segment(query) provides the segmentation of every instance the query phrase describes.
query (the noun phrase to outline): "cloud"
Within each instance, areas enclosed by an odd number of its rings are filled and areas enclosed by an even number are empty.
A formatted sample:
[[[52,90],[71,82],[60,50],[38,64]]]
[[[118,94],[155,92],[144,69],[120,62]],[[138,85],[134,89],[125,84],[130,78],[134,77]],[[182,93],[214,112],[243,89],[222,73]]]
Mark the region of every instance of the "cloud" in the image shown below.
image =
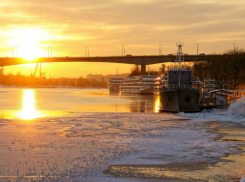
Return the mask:
[[[63,56],[78,56],[83,54],[85,44],[91,48],[91,55],[101,56],[102,55],[120,55],[121,51],[121,44],[125,44],[126,52],[135,55],[157,54],[159,43],[163,44],[165,53],[171,53],[176,51],[175,43],[180,39],[185,42],[184,50],[190,54],[195,52],[195,48],[197,41],[205,53],[226,51],[235,41],[237,45],[244,46],[244,36],[245,22],[244,0],[238,0],[234,1],[226,0],[185,0],[126,0],[122,1],[118,0],[92,0],[88,1],[82,0],[27,0],[23,1],[15,0],[2,0],[0,7],[1,14],[0,16],[1,26],[0,37],[2,41],[0,45],[2,50],[9,51],[9,49],[4,49],[4,41],[11,38],[4,33],[12,30],[16,28],[37,27],[45,30],[52,36],[40,41],[40,45],[52,45],[55,54]]]

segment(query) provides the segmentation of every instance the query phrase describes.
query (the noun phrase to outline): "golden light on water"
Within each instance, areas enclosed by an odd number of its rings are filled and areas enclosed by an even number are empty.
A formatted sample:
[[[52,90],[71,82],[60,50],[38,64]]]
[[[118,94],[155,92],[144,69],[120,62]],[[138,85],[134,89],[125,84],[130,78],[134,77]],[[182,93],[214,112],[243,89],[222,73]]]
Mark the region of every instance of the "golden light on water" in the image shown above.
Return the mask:
[[[160,108],[160,96],[158,95],[155,101],[155,113],[158,113]]]
[[[28,90],[23,90],[22,106],[22,110],[17,113],[17,116],[22,119],[27,119],[25,120],[33,119],[38,117],[42,117],[42,115],[36,110],[35,95],[35,90],[26,89]]]

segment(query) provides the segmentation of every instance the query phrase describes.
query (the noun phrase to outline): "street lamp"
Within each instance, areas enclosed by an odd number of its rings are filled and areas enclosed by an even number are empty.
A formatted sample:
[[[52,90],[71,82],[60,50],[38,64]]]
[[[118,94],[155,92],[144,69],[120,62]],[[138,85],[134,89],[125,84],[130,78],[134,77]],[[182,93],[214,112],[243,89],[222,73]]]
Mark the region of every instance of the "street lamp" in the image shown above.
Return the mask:
[[[88,54],[88,58],[89,56],[89,46],[87,46]]]
[[[48,46],[48,57],[52,57],[52,49],[51,46]],[[49,56],[50,54],[51,56]]]
[[[197,42],[197,56],[198,54],[198,50],[199,44]]]
[[[159,55],[162,55],[162,44],[159,44]]]
[[[84,46],[85,50],[85,57],[89,57],[89,46],[86,45]]]
[[[124,56],[124,52],[125,48],[124,50],[124,45],[122,43],[122,56]]]
[[[85,50],[85,58],[87,54],[86,48],[87,46],[86,45],[84,46]]]
[[[12,46],[12,59],[14,56],[14,50],[17,49],[17,46]]]

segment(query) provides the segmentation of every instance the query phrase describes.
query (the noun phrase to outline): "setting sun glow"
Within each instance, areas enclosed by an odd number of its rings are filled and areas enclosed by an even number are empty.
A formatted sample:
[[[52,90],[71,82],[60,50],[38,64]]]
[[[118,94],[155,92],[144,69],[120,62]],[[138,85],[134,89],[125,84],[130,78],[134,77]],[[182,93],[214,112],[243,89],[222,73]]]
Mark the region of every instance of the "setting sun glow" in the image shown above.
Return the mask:
[[[11,56],[14,57],[22,57],[30,61],[38,57],[47,57],[47,49],[46,51],[48,44],[47,46],[43,45],[43,43],[41,47],[41,42],[51,38],[51,34],[49,34],[46,30],[39,28],[17,28],[12,30],[7,33],[7,37],[8,36],[12,38],[7,40],[7,44],[12,48],[11,51]]]
[[[23,90],[22,108],[22,110],[18,112],[17,116],[22,119],[26,119],[27,120],[37,118],[37,117],[41,117],[42,116],[39,112],[39,111],[36,110],[35,105],[35,90],[31,90],[27,89],[28,90]]]

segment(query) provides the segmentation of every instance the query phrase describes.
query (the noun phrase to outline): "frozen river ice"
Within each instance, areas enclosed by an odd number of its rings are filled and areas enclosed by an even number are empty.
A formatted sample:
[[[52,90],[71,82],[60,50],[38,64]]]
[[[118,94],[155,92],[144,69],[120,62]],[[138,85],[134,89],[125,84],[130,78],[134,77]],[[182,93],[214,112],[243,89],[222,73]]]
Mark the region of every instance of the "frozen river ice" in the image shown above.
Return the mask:
[[[245,116],[242,112],[243,101],[239,101],[242,103],[231,106],[230,110],[219,110],[205,111],[198,113],[181,113],[177,114],[134,112],[81,112],[73,110],[67,111],[67,106],[61,106],[60,110],[64,110],[67,114],[39,116],[27,119],[19,117],[1,117],[0,122],[0,181],[110,181],[122,182],[135,181],[164,181],[168,182],[177,181],[238,181],[245,173],[245,155],[244,151],[245,131]],[[132,100],[124,98],[120,103],[130,104]],[[237,106],[241,110],[238,114],[233,112]],[[3,114],[6,111],[1,106]],[[5,99],[4,104],[9,103]],[[134,101],[134,107],[138,103]],[[122,99],[117,97],[115,99]]]
[[[192,179],[199,180],[205,179],[209,176],[207,170],[213,167],[212,172],[213,179],[225,174],[226,179],[232,179],[236,180],[242,176],[245,168],[245,163],[241,166],[236,166],[235,162],[228,157],[235,155],[242,155],[241,160],[244,159],[243,152],[240,148],[244,145],[242,140],[233,141],[221,140],[229,135],[220,129],[235,130],[237,123],[211,121],[205,122],[189,118],[180,114],[142,113],[84,113],[79,116],[71,117],[40,118],[29,121],[20,121],[20,119],[0,119],[0,136],[1,140],[0,145],[0,169],[1,179],[13,181],[19,180],[36,181],[40,180],[65,181],[132,181],[131,176],[137,182],[137,177],[148,178],[156,178],[186,180]],[[173,176],[176,171],[169,168],[167,175],[163,172],[159,174],[159,169],[153,169],[157,167],[163,168],[166,173],[165,167],[170,164],[178,166],[190,164],[197,167],[190,168],[190,171],[201,170],[206,173],[200,176],[188,175],[182,171],[182,175]],[[125,167],[133,166],[133,168],[142,168],[138,175],[127,171],[130,169],[121,169]],[[239,137],[244,137],[244,128],[239,125],[238,130],[243,134]],[[231,164],[230,168],[231,172],[223,172],[229,168],[229,163]],[[240,167],[243,167],[243,171],[239,172]],[[128,178],[117,178],[119,176]],[[106,169],[108,173],[103,173]],[[150,171],[152,176],[148,176]],[[182,166],[178,172],[181,172]]]

